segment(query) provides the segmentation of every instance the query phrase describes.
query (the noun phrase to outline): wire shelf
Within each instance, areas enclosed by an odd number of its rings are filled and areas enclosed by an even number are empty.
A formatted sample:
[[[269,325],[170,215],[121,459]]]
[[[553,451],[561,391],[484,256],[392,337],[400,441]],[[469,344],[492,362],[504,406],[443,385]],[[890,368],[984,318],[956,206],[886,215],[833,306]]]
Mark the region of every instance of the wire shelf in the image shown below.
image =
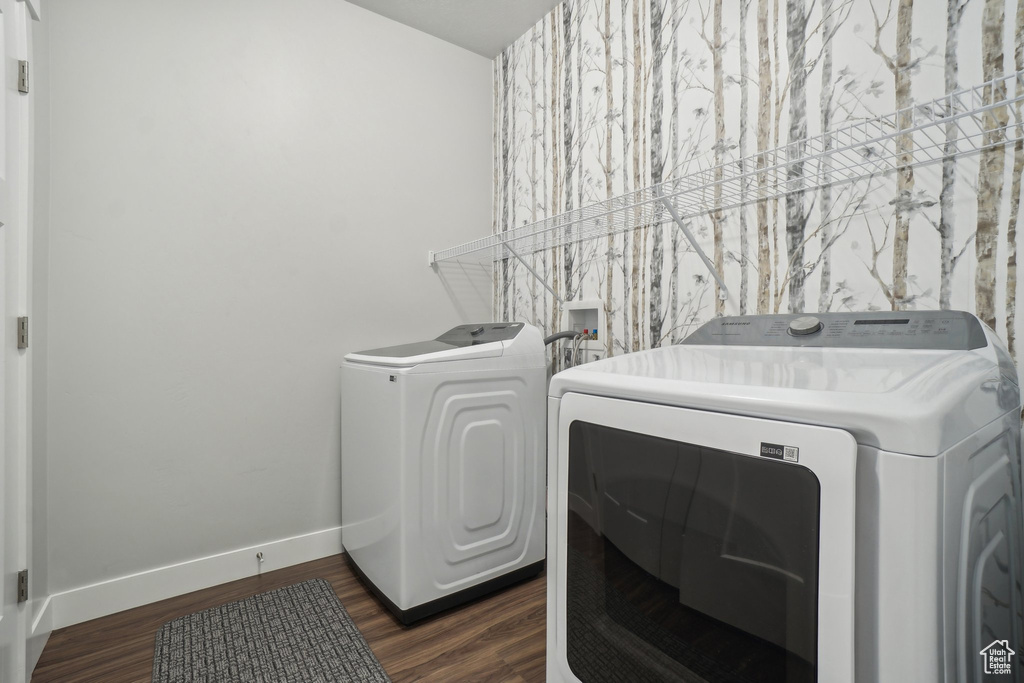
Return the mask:
[[[1015,143],[1016,122],[1010,109],[1024,97],[1024,70],[927,102],[873,118],[851,123],[823,134],[714,167],[708,167],[686,175],[497,234],[429,254],[431,264],[491,249],[494,260],[524,255],[572,243],[599,238],[667,220],[663,199],[669,201],[683,220],[766,200],[781,198],[794,191],[807,191],[849,183],[875,175],[893,173],[902,167],[898,142],[902,135],[913,133],[912,163],[906,165],[914,169],[941,161],[948,156],[962,157],[992,147]],[[957,135],[954,154],[946,155],[946,124],[955,126]],[[721,187],[721,201],[716,205],[714,198],[716,185]],[[803,166],[801,172],[789,178],[790,168]],[[1003,94],[996,102],[993,93]],[[722,180],[714,179],[718,170]]]

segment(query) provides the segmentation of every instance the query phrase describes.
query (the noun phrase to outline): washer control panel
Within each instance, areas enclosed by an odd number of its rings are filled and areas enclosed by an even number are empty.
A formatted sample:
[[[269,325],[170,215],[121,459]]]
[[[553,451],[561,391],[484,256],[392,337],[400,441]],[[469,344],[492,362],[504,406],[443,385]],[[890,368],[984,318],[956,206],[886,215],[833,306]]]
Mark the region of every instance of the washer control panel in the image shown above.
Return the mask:
[[[758,315],[714,318],[690,335],[682,344],[771,346],[968,350],[985,347],[987,343],[980,321],[974,315],[958,311],[899,311],[895,312]]]
[[[460,347],[510,340],[516,337],[523,328],[523,323],[515,322],[506,322],[502,323],[477,323],[462,325],[451,329],[437,337],[435,341]]]

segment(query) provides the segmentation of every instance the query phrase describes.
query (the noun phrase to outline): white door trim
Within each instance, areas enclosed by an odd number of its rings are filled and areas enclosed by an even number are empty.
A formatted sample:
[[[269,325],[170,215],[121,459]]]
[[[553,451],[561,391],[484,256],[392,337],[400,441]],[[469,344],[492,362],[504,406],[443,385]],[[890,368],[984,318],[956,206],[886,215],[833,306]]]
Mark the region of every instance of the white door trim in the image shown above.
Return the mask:
[[[42,14],[42,0],[18,0],[25,3],[28,9],[31,19],[37,21],[41,20]]]
[[[4,270],[0,292],[4,336],[0,366],[0,384],[2,393],[3,475],[2,506],[3,527],[0,531],[0,563],[3,573],[4,603],[0,612],[0,677],[16,682],[28,679],[27,640],[29,602],[15,603],[18,571],[28,568],[29,510],[29,374],[28,349],[17,349],[17,319],[28,314],[29,290],[29,161],[30,143],[29,106],[27,97],[19,92],[17,80],[18,61],[28,59],[29,9],[22,0],[0,0],[3,23],[3,153],[2,177],[0,183],[0,240]]]

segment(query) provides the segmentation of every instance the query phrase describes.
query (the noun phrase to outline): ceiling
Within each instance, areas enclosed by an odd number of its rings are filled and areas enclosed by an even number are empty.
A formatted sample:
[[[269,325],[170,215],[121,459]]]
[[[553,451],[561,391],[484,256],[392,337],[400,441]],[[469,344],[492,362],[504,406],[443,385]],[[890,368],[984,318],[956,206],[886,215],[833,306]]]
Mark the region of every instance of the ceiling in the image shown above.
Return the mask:
[[[349,2],[488,58],[493,58],[531,28],[553,8],[559,4],[560,0],[349,0]]]

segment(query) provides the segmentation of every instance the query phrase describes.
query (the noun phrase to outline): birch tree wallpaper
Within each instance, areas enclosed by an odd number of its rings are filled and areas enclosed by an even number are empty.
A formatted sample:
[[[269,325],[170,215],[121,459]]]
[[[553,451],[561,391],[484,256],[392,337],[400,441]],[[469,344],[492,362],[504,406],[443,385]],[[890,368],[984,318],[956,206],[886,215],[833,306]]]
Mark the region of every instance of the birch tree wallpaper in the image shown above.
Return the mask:
[[[724,279],[730,297],[724,301],[710,271],[667,213],[608,236],[570,243],[494,262],[495,319],[532,321],[549,333],[564,327],[555,294],[565,300],[601,300],[606,314],[605,352],[612,355],[678,342],[707,319],[719,314],[955,308],[974,312],[1016,350],[1016,232],[1020,211],[1024,151],[1021,103],[985,108],[922,132],[913,117],[941,113],[942,105],[917,106],[992,80],[997,84],[977,91],[986,106],[1024,93],[1024,0],[756,0],[566,0],[494,61],[494,232],[502,232],[659,183],[707,174],[706,210],[682,219]],[[890,138],[898,161],[842,183],[840,169],[869,162],[873,143],[862,141],[855,159],[828,153],[842,144],[838,130],[880,116],[899,122]],[[723,175],[747,158],[756,168],[739,176],[740,202],[723,196]],[[769,151],[782,149],[791,162],[768,174]],[[970,124],[987,132],[968,141]]]

